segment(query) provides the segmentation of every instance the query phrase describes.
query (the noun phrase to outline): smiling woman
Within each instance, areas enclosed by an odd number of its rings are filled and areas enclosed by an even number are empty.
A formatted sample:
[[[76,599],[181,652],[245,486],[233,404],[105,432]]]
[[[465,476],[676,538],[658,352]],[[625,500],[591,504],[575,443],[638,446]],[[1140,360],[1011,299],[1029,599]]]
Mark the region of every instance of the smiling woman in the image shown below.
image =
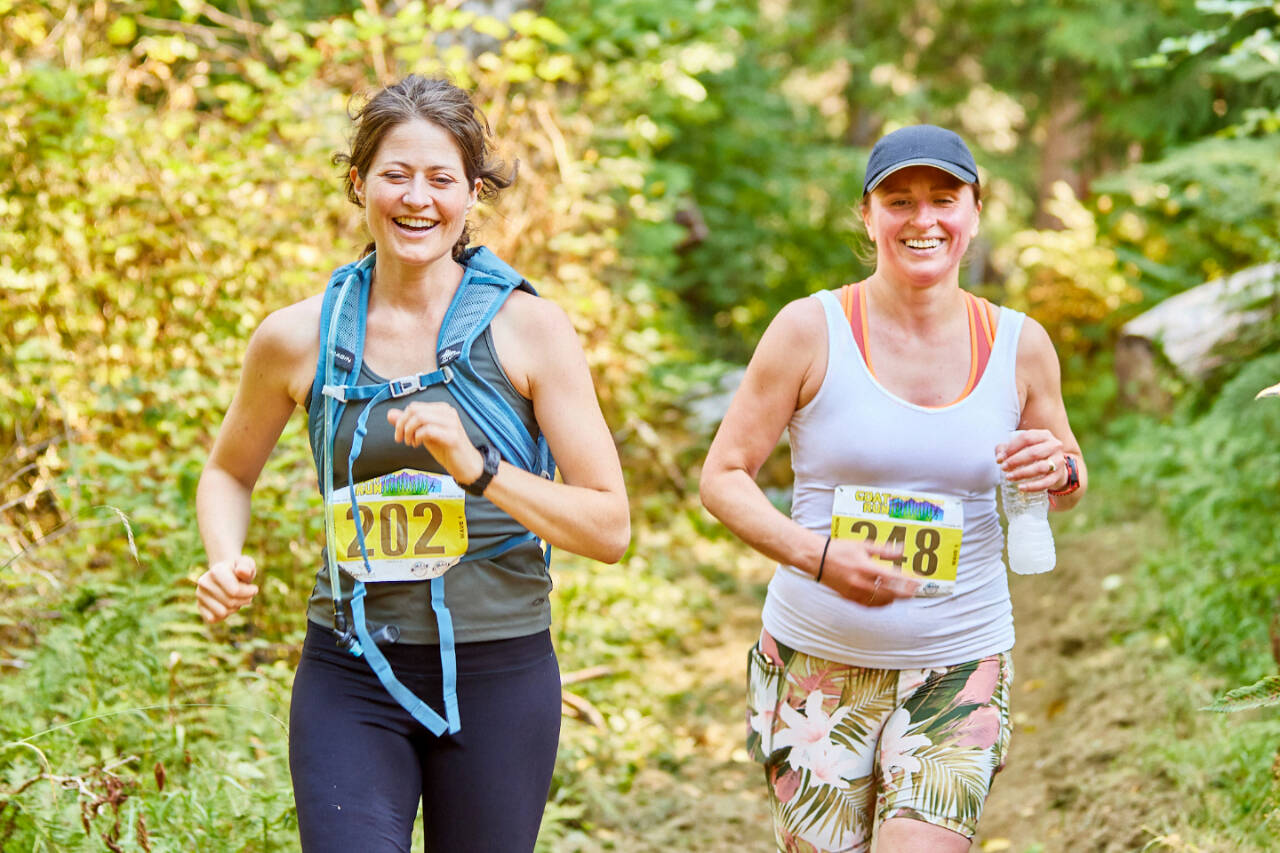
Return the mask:
[[[994,493],[1003,479],[1026,491],[1051,491],[1064,509],[1077,502],[1087,478],[1062,400],[1057,359],[1047,335],[1037,323],[1007,308],[998,309],[960,289],[958,269],[981,218],[978,169],[965,143],[952,131],[920,124],[881,138],[870,154],[860,212],[877,255],[870,278],[786,305],[764,334],[708,454],[700,482],[704,505],[742,539],[779,563],[766,598],[759,641],[748,655],[749,750],[765,766],[778,850],[960,851],[969,849],[992,777],[1008,747],[1013,623]],[[784,429],[789,429],[795,481],[791,518],[777,511],[753,480]]]
[[[465,227],[466,216],[483,185],[480,177],[469,182],[457,145],[441,126],[420,119],[412,119],[389,130],[365,171],[367,180],[356,165],[351,166],[349,177],[356,195],[366,208],[366,222],[375,242],[390,262],[412,266],[441,255],[458,241]]]
[[[346,168],[347,196],[364,210],[373,240],[362,259],[335,270],[324,293],[272,313],[251,338],[240,383],[200,481],[196,508],[210,566],[197,583],[197,607],[207,623],[219,622],[254,599],[256,564],[243,550],[254,483],[293,410],[305,408],[323,493],[327,542],[308,605],[308,628],[294,685],[290,713],[290,766],[304,851],[407,851],[420,803],[428,850],[532,851],[552,776],[560,721],[559,673],[550,637],[549,558],[539,541],[599,560],[618,561],[629,542],[628,509],[619,461],[569,318],[486,248],[470,248],[466,214],[479,197],[491,197],[513,180],[492,154],[487,125],[464,92],[444,81],[412,76],[379,92],[357,114],[352,150],[334,159]]]

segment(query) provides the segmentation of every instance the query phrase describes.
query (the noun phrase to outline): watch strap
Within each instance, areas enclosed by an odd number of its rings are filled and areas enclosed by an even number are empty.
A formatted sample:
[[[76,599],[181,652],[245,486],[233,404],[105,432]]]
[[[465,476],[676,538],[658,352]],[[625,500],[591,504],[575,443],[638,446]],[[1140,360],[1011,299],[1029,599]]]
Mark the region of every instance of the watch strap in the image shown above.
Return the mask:
[[[1064,496],[1072,493],[1079,489],[1080,483],[1078,469],[1076,461],[1072,456],[1064,454],[1064,461],[1068,476],[1066,482],[1062,488],[1058,489],[1048,489],[1049,494],[1055,496]]]
[[[474,496],[481,496],[497,472],[501,457],[499,452],[489,444],[478,445],[476,449],[481,453],[483,460],[483,470],[476,480],[469,484],[459,484],[464,491]]]

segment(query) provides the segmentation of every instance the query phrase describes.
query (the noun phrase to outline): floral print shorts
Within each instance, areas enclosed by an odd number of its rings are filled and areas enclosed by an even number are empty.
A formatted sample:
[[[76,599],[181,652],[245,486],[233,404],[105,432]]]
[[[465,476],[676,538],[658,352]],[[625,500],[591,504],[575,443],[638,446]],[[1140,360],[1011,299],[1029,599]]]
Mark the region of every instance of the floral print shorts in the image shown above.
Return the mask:
[[[875,827],[887,819],[904,817],[924,821],[972,838],[995,772],[1004,762],[1011,734],[1008,702],[1013,675],[1010,652],[944,668],[904,670],[871,669],[836,663],[795,651],[762,632],[761,641],[748,652],[748,752],[766,768],[778,851],[805,853],[870,850]]]

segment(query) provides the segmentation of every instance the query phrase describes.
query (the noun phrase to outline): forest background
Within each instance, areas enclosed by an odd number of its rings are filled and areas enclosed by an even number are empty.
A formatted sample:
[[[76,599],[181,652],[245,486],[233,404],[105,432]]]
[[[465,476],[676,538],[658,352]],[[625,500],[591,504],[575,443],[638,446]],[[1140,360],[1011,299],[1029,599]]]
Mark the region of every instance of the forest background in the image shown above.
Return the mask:
[[[1251,397],[1280,378],[1280,334],[1274,321],[1234,340],[1206,379],[1161,374],[1162,409],[1142,412],[1122,401],[1112,367],[1118,329],[1140,311],[1201,282],[1280,258],[1280,5],[1250,0],[761,0],[546,0],[545,4],[223,0],[0,0],[0,654],[0,848],[7,850],[295,850],[284,722],[321,530],[302,416],[292,422],[258,487],[248,550],[259,559],[262,592],[251,609],[212,629],[195,617],[192,582],[204,566],[191,500],[206,452],[234,389],[247,336],[268,311],[311,294],[366,242],[359,213],[344,200],[330,155],[345,148],[351,97],[409,71],[448,74],[476,94],[520,183],[481,212],[479,236],[575,318],[627,472],[636,535],[619,567],[558,555],[555,636],[567,682],[565,735],[540,846],[544,850],[768,849],[762,790],[741,749],[741,668],[771,567],[732,540],[696,503],[696,474],[731,379],[772,314],[790,299],[864,276],[855,208],[867,149],[883,131],[921,120],[953,127],[969,140],[984,171],[983,229],[963,274],[967,288],[1040,319],[1059,347],[1069,405],[1095,484],[1085,506],[1057,524],[1065,546],[1115,540],[1127,561],[1074,601],[1095,653],[1140,663],[1145,705],[1127,710],[1123,743],[1075,781],[1086,794],[1051,798],[1058,836],[982,839],[981,850],[1137,849],[1266,850],[1280,831],[1280,723],[1273,708],[1222,716],[1199,710],[1225,691],[1276,672],[1267,634],[1280,578],[1280,404]],[[1124,832],[1082,843],[1084,803],[1120,765],[1164,794]],[[785,447],[760,476],[780,503],[788,500]],[[1060,717],[1055,725],[1090,734],[1090,719]]]

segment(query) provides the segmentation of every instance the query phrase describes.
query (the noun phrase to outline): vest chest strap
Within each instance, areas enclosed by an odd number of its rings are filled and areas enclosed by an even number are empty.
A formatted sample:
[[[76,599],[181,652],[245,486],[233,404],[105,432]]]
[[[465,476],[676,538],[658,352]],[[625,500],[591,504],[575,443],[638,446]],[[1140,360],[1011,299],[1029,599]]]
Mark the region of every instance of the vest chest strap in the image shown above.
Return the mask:
[[[343,403],[365,400],[371,399],[386,390],[391,398],[400,398],[434,385],[450,383],[453,379],[453,370],[446,366],[430,373],[415,374],[372,385],[335,385],[327,384],[322,387],[322,392],[325,396]]]

